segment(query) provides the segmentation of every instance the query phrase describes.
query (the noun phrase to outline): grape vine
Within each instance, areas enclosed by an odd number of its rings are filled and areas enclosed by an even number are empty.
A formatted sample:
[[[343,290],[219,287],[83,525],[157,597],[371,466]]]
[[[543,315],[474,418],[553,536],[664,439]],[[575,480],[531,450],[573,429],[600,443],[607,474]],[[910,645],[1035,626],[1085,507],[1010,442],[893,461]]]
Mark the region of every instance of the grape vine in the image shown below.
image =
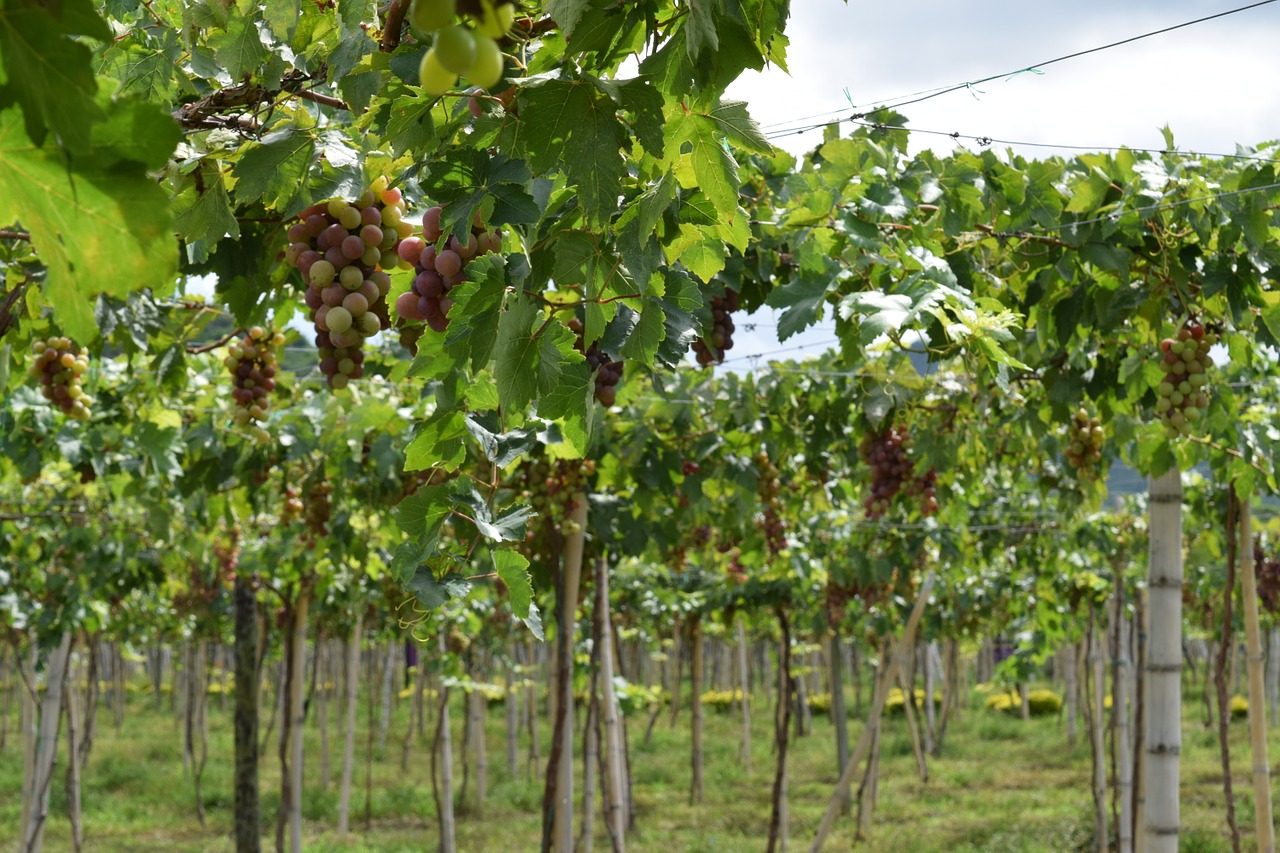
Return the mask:
[[[1096,471],[1096,466],[1103,456],[1101,450],[1105,437],[1105,432],[1100,418],[1092,417],[1086,408],[1082,407],[1075,412],[1068,426],[1067,432],[1068,444],[1066,452],[1067,462],[1083,476],[1092,476]]]
[[[407,237],[398,245],[398,256],[407,264],[413,265],[416,273],[410,290],[398,297],[395,306],[396,314],[407,321],[425,321],[435,332],[444,332],[448,326],[448,312],[453,302],[447,297],[453,287],[466,280],[465,266],[474,258],[492,252],[501,252],[502,234],[500,230],[489,231],[477,214],[466,243],[451,234],[443,249],[437,245],[444,235],[441,223],[442,208],[434,205],[423,214],[423,238]],[[409,338],[402,330],[401,341],[411,340],[416,348],[416,338]]]
[[[82,376],[87,372],[89,355],[87,349],[75,350],[72,341],[66,337],[53,337],[46,340],[35,340],[31,346],[36,358],[29,371],[31,378],[40,380],[42,395],[69,416],[81,420],[88,420],[91,415],[92,399],[81,388]]]
[[[1196,424],[1203,416],[1209,404],[1209,380],[1208,371],[1214,364],[1209,350],[1218,340],[1218,335],[1192,319],[1188,319],[1179,330],[1175,338],[1164,338],[1160,343],[1160,367],[1164,375],[1157,389],[1156,413],[1161,417],[1168,437],[1175,438],[1190,434]]]
[[[283,333],[254,325],[240,341],[230,344],[224,364],[232,375],[234,386],[231,395],[236,407],[233,417],[236,424],[249,430],[258,441],[267,441],[270,434],[260,425],[266,422],[270,405],[269,394],[275,390],[278,365],[277,349],[286,341]]]
[[[739,294],[734,290],[726,287],[725,296],[713,296],[710,302],[712,322],[711,330],[705,337],[695,341],[692,347],[698,364],[703,367],[723,363],[726,351],[734,346],[732,335],[735,330],[735,326],[730,314],[740,308]]]
[[[424,55],[419,68],[420,84],[429,95],[441,96],[457,84],[460,75],[482,88],[487,90],[499,83],[503,76],[504,58],[496,40],[505,37],[515,20],[515,6],[508,2],[497,4],[489,0],[468,4],[473,27],[455,20],[458,9],[456,0],[414,0],[411,12],[411,21],[417,28],[433,36],[433,45]]]
[[[305,300],[312,313],[321,370],[331,388],[338,391],[363,374],[363,340],[390,325],[385,298],[392,283],[385,271],[400,264],[399,242],[413,234],[412,225],[405,220],[401,190],[390,187],[387,177],[380,177],[354,202],[336,198],[307,208],[287,231],[290,244],[284,259],[299,271],[307,284]]]

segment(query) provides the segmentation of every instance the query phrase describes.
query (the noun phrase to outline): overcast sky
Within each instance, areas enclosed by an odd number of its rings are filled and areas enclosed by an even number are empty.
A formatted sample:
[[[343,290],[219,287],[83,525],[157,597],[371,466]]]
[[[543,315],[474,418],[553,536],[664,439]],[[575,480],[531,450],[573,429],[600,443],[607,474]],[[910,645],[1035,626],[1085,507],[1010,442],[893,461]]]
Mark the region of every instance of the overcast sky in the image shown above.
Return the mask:
[[[911,127],[1020,141],[1096,147],[1163,147],[1160,128],[1168,123],[1181,150],[1233,154],[1237,144],[1256,145],[1280,136],[1280,5],[1274,3],[1051,65],[1039,73],[1021,73],[901,108]],[[729,89],[729,97],[748,101],[751,114],[769,132],[812,121],[793,121],[817,114],[865,109],[901,96],[987,77],[1242,6],[1248,2],[1050,0],[985,2],[793,0],[787,73],[775,68],[747,73]],[[759,322],[754,332],[740,331],[728,367],[740,369],[752,363],[743,355],[810,343],[809,351],[779,353],[778,358],[802,357],[823,348],[816,343],[833,337],[828,327],[777,343],[772,317],[759,316],[739,323]],[[798,154],[821,140],[821,130],[773,139],[776,144]],[[918,136],[912,148],[930,147],[944,154],[956,145],[950,138]],[[1036,157],[1070,152],[1017,147],[1023,156]]]

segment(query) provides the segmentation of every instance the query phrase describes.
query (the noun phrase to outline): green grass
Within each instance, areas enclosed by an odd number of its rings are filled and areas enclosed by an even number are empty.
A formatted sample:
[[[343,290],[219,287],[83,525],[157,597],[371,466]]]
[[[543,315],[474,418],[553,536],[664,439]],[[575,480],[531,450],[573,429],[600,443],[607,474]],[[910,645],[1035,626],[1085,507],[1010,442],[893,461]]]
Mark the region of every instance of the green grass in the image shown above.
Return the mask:
[[[871,837],[860,847],[865,850],[964,853],[1044,853],[1089,849],[1092,833],[1089,753],[1082,734],[1076,745],[1067,745],[1062,719],[1051,717],[1026,721],[987,712],[976,695],[973,704],[950,723],[943,757],[929,760],[929,782],[919,780],[903,717],[885,718],[878,800]],[[105,705],[83,785],[84,821],[88,850],[109,852],[232,851],[231,720],[216,696],[210,698],[210,755],[203,783],[208,825],[202,829],[195,818],[193,782],[182,768],[180,731],[170,710],[157,711],[148,697],[135,696],[118,734]],[[754,715],[751,773],[739,762],[737,716],[707,713],[705,803],[689,805],[689,716],[685,708],[673,730],[663,714],[648,745],[643,743],[644,715],[629,718],[638,829],[627,845],[630,851],[762,850],[768,822],[772,767],[769,705],[758,695]],[[365,823],[365,708],[361,708],[353,805],[353,834],[345,840],[335,834],[340,736],[336,720],[331,726],[334,781],[326,788],[320,784],[319,734],[313,720],[306,732],[308,782],[304,798],[306,850],[324,853],[397,853],[431,848],[437,838],[426,745],[415,743],[407,773],[400,769],[401,746],[408,722],[408,702],[400,702],[386,750],[374,750],[369,829]],[[541,767],[530,771],[522,732],[520,772],[512,779],[506,773],[502,710],[496,705],[487,721],[491,791],[487,803],[458,802],[460,850],[535,850],[540,836]],[[1184,701],[1181,850],[1209,853],[1228,850],[1215,729],[1204,729],[1198,687],[1189,684]],[[792,848],[807,847],[836,781],[832,724],[816,715],[812,734],[793,742],[789,778]],[[16,836],[21,806],[21,763],[12,719],[8,747],[0,755],[0,843]],[[1237,810],[1246,846],[1251,846],[1253,809],[1245,723],[1231,724]],[[273,738],[262,767],[263,839],[272,842],[279,799],[279,773]],[[62,772],[55,776],[47,850],[70,849]],[[848,850],[853,840],[853,818],[841,818],[828,850]],[[453,708],[455,750],[461,749],[461,700]],[[596,820],[598,849],[609,849],[600,821]],[[1271,756],[1280,755],[1280,735],[1272,736]],[[547,726],[542,722],[542,756],[547,754]],[[850,738],[856,739],[862,725],[853,719]]]

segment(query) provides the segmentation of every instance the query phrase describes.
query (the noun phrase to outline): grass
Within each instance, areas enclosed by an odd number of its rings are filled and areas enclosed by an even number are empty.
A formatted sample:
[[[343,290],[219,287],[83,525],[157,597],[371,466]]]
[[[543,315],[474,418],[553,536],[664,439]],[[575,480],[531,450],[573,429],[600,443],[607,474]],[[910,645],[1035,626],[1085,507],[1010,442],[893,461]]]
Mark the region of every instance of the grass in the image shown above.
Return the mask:
[[[885,718],[879,793],[871,837],[859,846],[864,850],[963,853],[1046,853],[1090,849],[1093,829],[1089,753],[1083,734],[1074,746],[1066,743],[1063,721],[1055,716],[1025,721],[984,711],[976,693],[972,705],[950,723],[943,757],[929,760],[929,782],[919,780],[903,717]],[[181,762],[181,733],[170,710],[156,710],[148,696],[133,696],[121,731],[113,731],[110,709],[102,707],[95,746],[85,774],[83,794],[86,849],[106,853],[150,853],[154,851],[232,851],[231,715],[211,696],[209,760],[204,779],[207,827],[201,828],[195,816],[193,783]],[[686,708],[672,729],[664,712],[649,744],[643,744],[644,715],[628,718],[638,823],[627,849],[659,853],[763,849],[769,817],[772,773],[770,708],[758,696],[753,718],[752,770],[747,773],[738,757],[738,723],[736,715],[708,713],[705,750],[706,796],[703,805],[688,804],[689,718]],[[409,702],[400,702],[385,750],[374,748],[368,826],[365,822],[364,753],[367,707],[361,709],[352,815],[354,832],[346,839],[336,836],[339,729],[331,724],[334,783],[321,785],[317,726],[308,724],[304,822],[305,849],[322,853],[398,853],[434,847],[437,832],[426,745],[415,743],[407,773],[400,769],[401,744],[408,725]],[[522,732],[520,772],[513,778],[506,773],[502,709],[495,705],[487,723],[491,791],[484,805],[459,801],[458,849],[466,851],[536,850],[540,836],[541,768],[530,768]],[[1184,697],[1181,850],[1214,853],[1231,849],[1226,834],[1216,729],[1204,729],[1198,686],[1188,684]],[[832,724],[816,715],[812,734],[793,742],[789,776],[791,846],[803,849],[812,837],[836,781]],[[21,760],[11,719],[8,746],[0,755],[0,845],[16,837],[21,807]],[[1246,724],[1230,726],[1238,816],[1247,848],[1251,846],[1253,811]],[[279,799],[279,772],[273,740],[261,765],[265,847],[272,847]],[[55,777],[46,850],[70,850],[62,772]],[[853,843],[853,818],[840,819],[828,849],[847,850]],[[461,749],[461,697],[453,708],[455,750]],[[598,849],[609,849],[600,819],[596,819]],[[542,756],[547,754],[547,724],[541,722]],[[1279,733],[1271,737],[1271,756],[1280,755]],[[862,724],[851,719],[851,738],[856,740]]]

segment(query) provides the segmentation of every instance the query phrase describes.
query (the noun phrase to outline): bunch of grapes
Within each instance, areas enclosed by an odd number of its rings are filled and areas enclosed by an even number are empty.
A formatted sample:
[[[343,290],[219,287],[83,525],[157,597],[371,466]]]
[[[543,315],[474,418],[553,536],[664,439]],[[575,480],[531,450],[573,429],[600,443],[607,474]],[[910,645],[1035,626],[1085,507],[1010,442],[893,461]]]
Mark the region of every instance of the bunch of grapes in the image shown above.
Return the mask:
[[[589,367],[595,374],[594,398],[604,406],[611,407],[616,402],[617,386],[621,380],[624,366],[623,362],[613,360],[601,350],[597,341],[584,351],[583,346],[584,325],[579,319],[573,317],[566,325],[576,336],[575,347],[579,352],[583,352]]]
[[[306,508],[306,522],[308,529],[313,536],[317,538],[327,535],[329,531],[328,524],[330,520],[332,509],[330,497],[334,487],[326,480],[319,480],[310,488]]]
[[[851,597],[851,590],[849,586],[838,584],[828,577],[825,589],[825,613],[828,627],[834,630],[843,622],[847,609],[848,602]]]
[[[512,3],[489,0],[465,0],[466,10],[474,20],[474,29],[454,20],[460,4],[456,0],[414,0],[411,10],[411,22],[421,31],[433,34],[433,44],[424,56],[419,69],[420,84],[429,95],[440,96],[455,86],[460,74],[485,90],[497,84],[502,78],[504,59],[496,40],[506,36],[515,18],[515,8]]]
[[[747,575],[745,567],[740,560],[740,551],[735,548],[726,569],[726,573],[729,580],[736,584],[743,584],[747,579]]]
[[[489,231],[477,214],[466,242],[459,241],[456,235],[450,235],[443,250],[436,246],[444,235],[441,225],[442,208],[434,205],[423,214],[423,238],[409,237],[399,244],[398,255],[403,261],[414,266],[416,274],[410,289],[396,300],[396,313],[405,320],[426,322],[435,331],[444,332],[448,325],[448,311],[452,304],[447,295],[453,287],[466,280],[465,268],[468,262],[481,255],[501,252],[502,234],[496,229]]]
[[[281,527],[291,524],[299,519],[305,507],[300,495],[300,491],[296,487],[286,485],[284,491],[284,499],[279,521]]]
[[[724,297],[716,296],[711,299],[712,328],[708,335],[694,342],[693,347],[697,362],[701,366],[723,363],[725,352],[733,348],[732,334],[736,328],[730,315],[741,307],[737,291],[727,288]]]
[[[239,525],[233,525],[227,531],[226,539],[220,538],[213,544],[213,552],[218,564],[218,571],[224,586],[229,589],[234,584],[241,550],[240,549],[239,540],[241,531]]]
[[[779,492],[778,471],[765,453],[760,453],[756,458],[759,474],[757,482],[757,493],[763,508],[763,517],[761,522],[769,552],[774,555],[779,553],[788,545],[785,533],[786,526],[778,511],[777,502]]]
[[[931,467],[923,475],[908,482],[905,487],[905,491],[908,496],[919,498],[921,514],[926,517],[936,514],[939,508],[936,491],[937,469]]]
[[[231,395],[237,407],[233,418],[238,426],[250,428],[255,438],[261,441],[267,440],[269,434],[259,425],[267,420],[270,401],[268,395],[276,389],[275,377],[278,369],[277,349],[285,343],[284,333],[253,326],[242,339],[229,345],[224,364],[232,374],[234,387]]]
[[[1190,434],[1194,426],[1203,416],[1209,404],[1209,381],[1208,370],[1214,365],[1209,351],[1219,337],[1194,320],[1188,319],[1179,330],[1175,338],[1165,338],[1160,342],[1161,357],[1160,366],[1165,375],[1158,387],[1156,410],[1163,422],[1168,436],[1174,438]]]
[[[53,337],[46,340],[35,340],[31,346],[36,358],[29,370],[30,378],[41,380],[41,394],[68,415],[79,420],[88,420],[91,414],[92,399],[81,388],[82,378],[88,368],[88,350],[83,348],[76,352],[70,339],[65,337]]]
[[[312,313],[321,368],[331,388],[339,390],[363,374],[363,341],[390,325],[385,298],[390,288],[390,277],[382,270],[394,268],[401,261],[397,251],[401,240],[412,234],[412,225],[404,220],[403,198],[399,189],[389,188],[386,176],[380,177],[354,203],[338,198],[314,205],[300,213],[301,221],[288,228],[290,244],[285,256],[287,262],[298,269],[307,283],[306,302]]]
[[[906,494],[920,499],[920,511],[926,516],[934,514],[938,509],[936,490],[937,470],[931,468],[919,477],[912,477],[914,465],[909,456],[912,440],[905,427],[893,426],[874,434],[866,436],[860,444],[860,457],[869,467],[872,475],[871,492],[863,503],[869,519],[881,519],[888,511],[897,495],[905,489]]]
[[[1272,614],[1280,612],[1280,558],[1267,558],[1260,544],[1255,542],[1254,551],[1255,563],[1256,585],[1260,603],[1265,611]]]
[[[1105,434],[1100,418],[1091,417],[1087,409],[1079,408],[1067,428],[1068,444],[1066,454],[1067,462],[1081,474],[1089,476],[1094,473],[1095,467],[1102,457],[1102,446]]]

